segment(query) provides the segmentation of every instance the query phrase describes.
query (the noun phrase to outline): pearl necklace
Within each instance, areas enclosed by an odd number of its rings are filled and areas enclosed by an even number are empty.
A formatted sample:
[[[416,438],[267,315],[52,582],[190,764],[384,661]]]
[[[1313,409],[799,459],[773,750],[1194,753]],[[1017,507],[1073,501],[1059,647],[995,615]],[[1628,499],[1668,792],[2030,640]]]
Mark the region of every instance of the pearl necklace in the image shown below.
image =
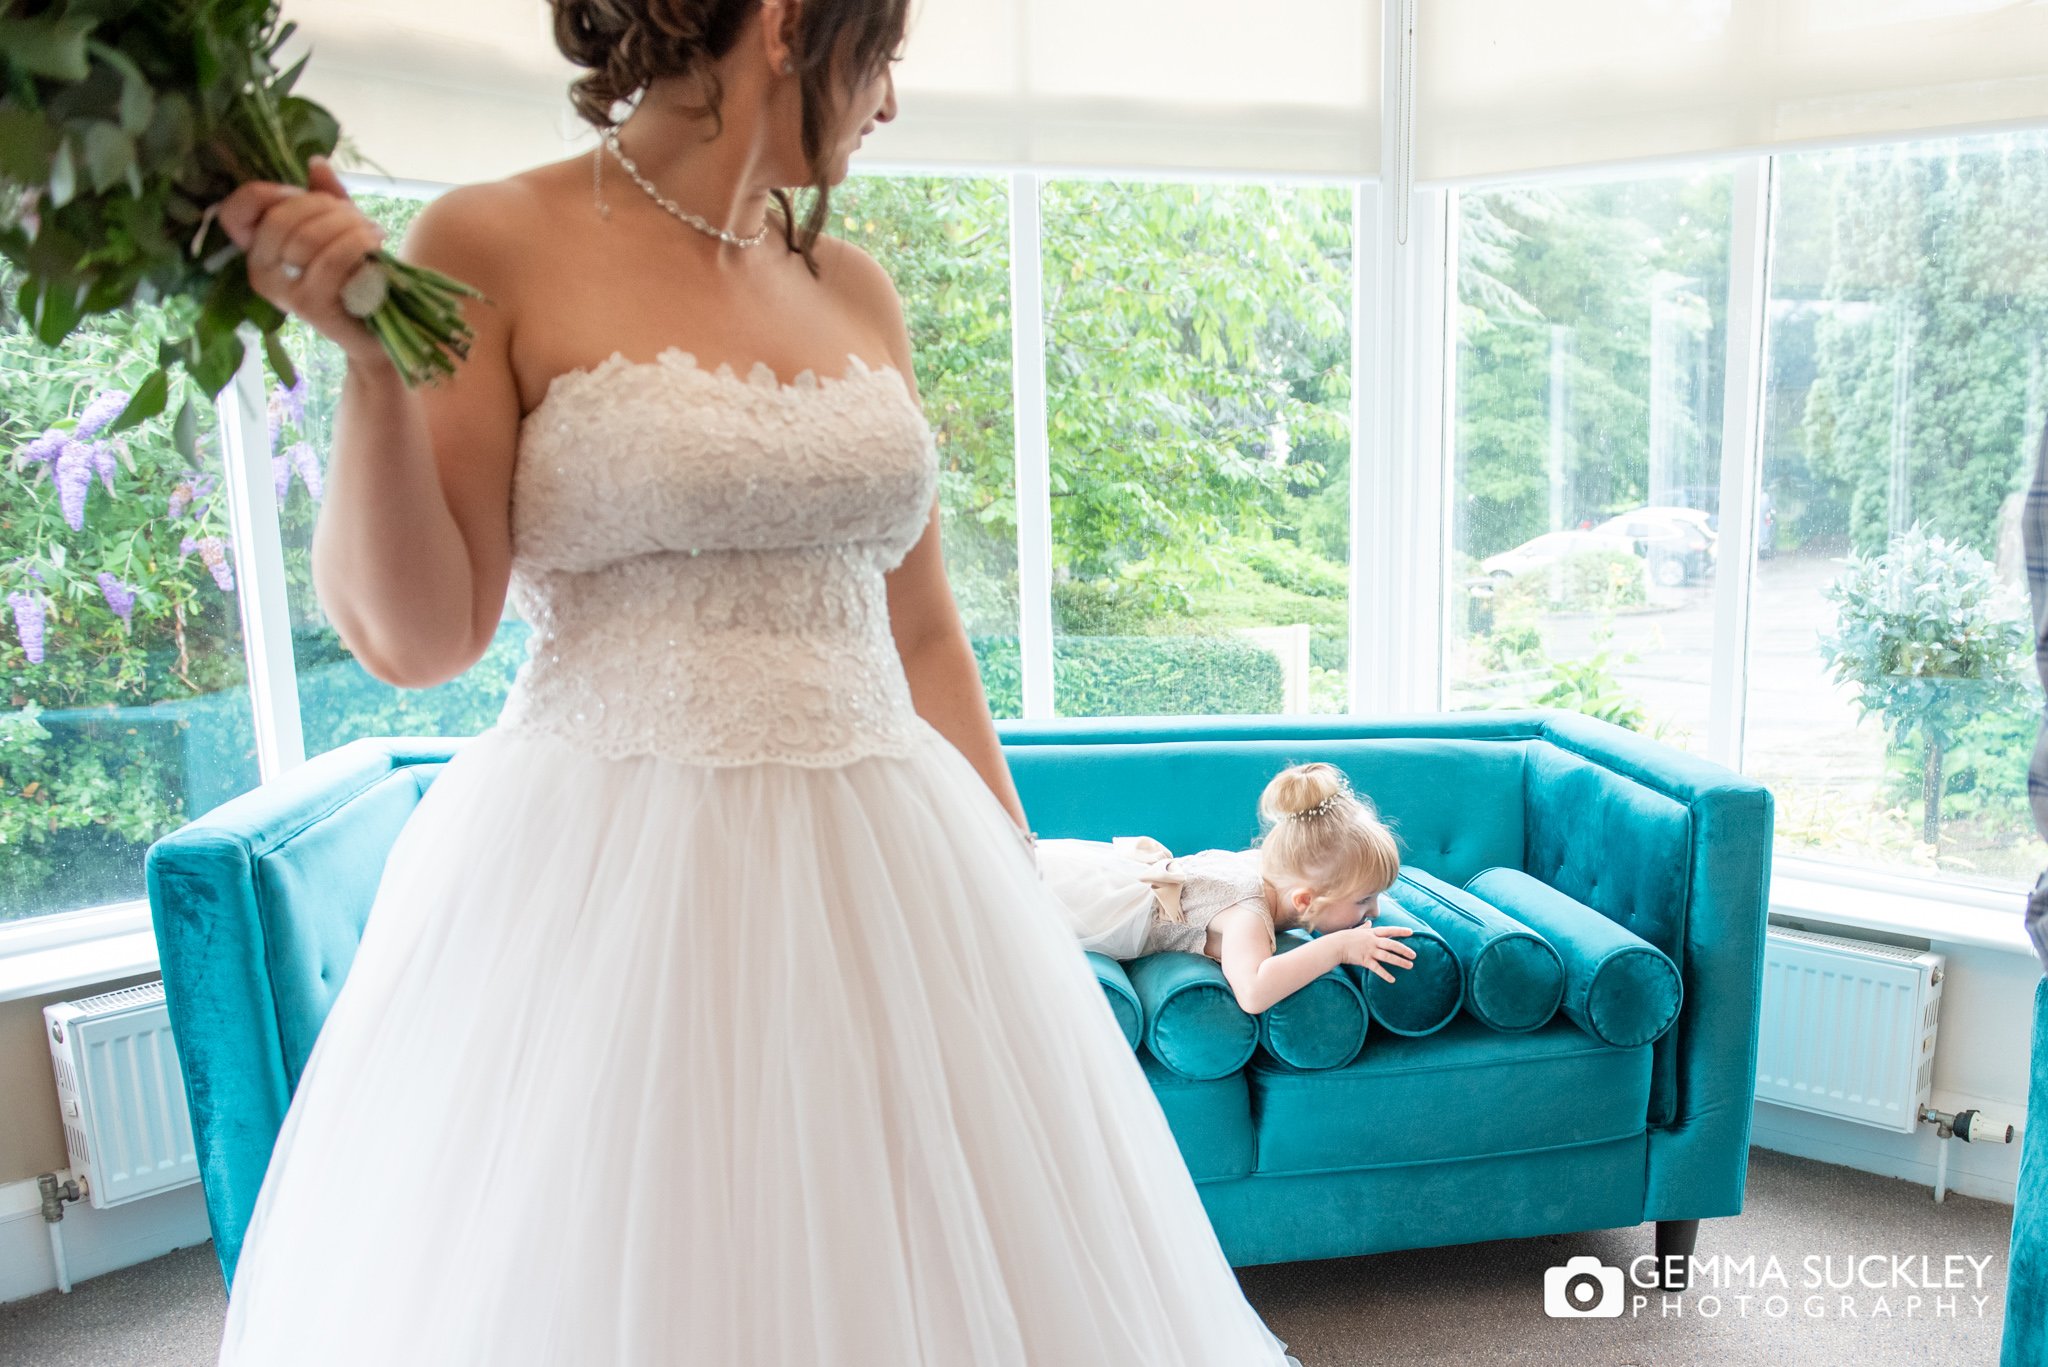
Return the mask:
[[[749,248],[760,244],[767,236],[770,225],[765,222],[760,230],[750,236],[736,234],[682,208],[660,192],[658,188],[642,176],[633,160],[625,154],[619,142],[616,129],[607,128],[603,135],[604,146],[639,187],[665,211],[687,225],[726,244],[740,248]]]

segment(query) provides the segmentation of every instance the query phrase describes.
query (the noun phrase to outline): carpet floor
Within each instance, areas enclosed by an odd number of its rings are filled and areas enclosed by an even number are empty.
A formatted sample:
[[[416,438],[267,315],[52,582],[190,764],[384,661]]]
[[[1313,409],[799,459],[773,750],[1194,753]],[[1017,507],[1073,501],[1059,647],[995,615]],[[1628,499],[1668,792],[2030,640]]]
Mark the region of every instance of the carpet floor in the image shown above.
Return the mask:
[[[1955,1194],[1938,1206],[1922,1186],[1762,1150],[1752,1150],[1745,1214],[1703,1224],[1697,1255],[1708,1273],[1667,1307],[1662,1292],[1623,1290],[1647,1298],[1615,1317],[1552,1318],[1544,1312],[1544,1272],[1578,1255],[1621,1267],[1651,1250],[1645,1227],[1243,1269],[1239,1275],[1248,1297],[1307,1367],[1362,1367],[1366,1364],[1569,1364],[1573,1367],[1842,1365],[1942,1362],[1991,1366],[1998,1358],[2012,1208]],[[214,1361],[226,1301],[210,1243],[0,1308],[0,1362],[11,1367],[201,1367]],[[1952,1270],[1962,1286],[1929,1287],[1926,1272],[1945,1280]]]

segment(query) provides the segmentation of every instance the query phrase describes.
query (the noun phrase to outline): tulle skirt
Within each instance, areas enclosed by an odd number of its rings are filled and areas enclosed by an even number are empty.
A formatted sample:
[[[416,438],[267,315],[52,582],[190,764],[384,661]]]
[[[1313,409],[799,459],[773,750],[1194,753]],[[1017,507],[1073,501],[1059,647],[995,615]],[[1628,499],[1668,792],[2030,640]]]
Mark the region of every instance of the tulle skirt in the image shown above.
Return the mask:
[[[461,750],[427,794],[392,850],[363,939],[287,1113],[235,1274],[222,1363],[798,1367],[1279,1367],[1284,1349],[1241,1296],[1161,1113],[1061,913],[973,768],[933,731],[912,757],[872,757],[838,768],[710,768],[586,756],[560,741],[493,730]]]

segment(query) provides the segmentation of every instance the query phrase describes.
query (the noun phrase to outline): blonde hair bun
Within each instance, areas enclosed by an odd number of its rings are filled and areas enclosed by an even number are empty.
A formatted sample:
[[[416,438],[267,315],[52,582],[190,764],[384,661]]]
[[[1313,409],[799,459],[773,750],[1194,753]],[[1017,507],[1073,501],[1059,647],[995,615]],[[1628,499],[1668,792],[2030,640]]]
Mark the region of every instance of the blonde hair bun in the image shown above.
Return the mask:
[[[1268,782],[1259,802],[1260,817],[1269,829],[1260,844],[1267,872],[1299,879],[1322,897],[1336,898],[1383,890],[1393,884],[1400,870],[1399,844],[1368,798],[1353,791],[1341,770],[1329,763],[1316,762],[1289,766]]]

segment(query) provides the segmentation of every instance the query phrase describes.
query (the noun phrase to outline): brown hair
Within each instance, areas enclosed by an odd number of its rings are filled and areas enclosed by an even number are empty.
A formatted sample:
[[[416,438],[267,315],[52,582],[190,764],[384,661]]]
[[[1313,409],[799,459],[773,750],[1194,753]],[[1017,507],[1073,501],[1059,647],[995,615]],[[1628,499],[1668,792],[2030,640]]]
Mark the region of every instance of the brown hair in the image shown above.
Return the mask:
[[[1399,846],[1387,825],[1380,819],[1370,799],[1353,791],[1338,768],[1326,763],[1312,763],[1288,767],[1270,781],[1260,799],[1260,816],[1270,827],[1260,846],[1266,871],[1296,878],[1314,890],[1318,901],[1386,890],[1393,884],[1400,870]]]
[[[615,106],[638,98],[653,82],[664,77],[701,75],[705,82],[705,104],[695,111],[712,117],[715,132],[722,127],[720,108],[723,93],[712,66],[734,48],[746,20],[758,11],[760,0],[551,0],[557,46],[571,62],[587,70],[571,84],[570,97],[580,116],[599,129],[613,127]],[[817,272],[813,248],[827,221],[829,191],[824,160],[827,120],[849,92],[882,68],[904,36],[910,0],[802,0],[792,54],[801,95],[803,152],[812,177],[813,200],[800,225],[788,192],[775,190],[785,244]]]

